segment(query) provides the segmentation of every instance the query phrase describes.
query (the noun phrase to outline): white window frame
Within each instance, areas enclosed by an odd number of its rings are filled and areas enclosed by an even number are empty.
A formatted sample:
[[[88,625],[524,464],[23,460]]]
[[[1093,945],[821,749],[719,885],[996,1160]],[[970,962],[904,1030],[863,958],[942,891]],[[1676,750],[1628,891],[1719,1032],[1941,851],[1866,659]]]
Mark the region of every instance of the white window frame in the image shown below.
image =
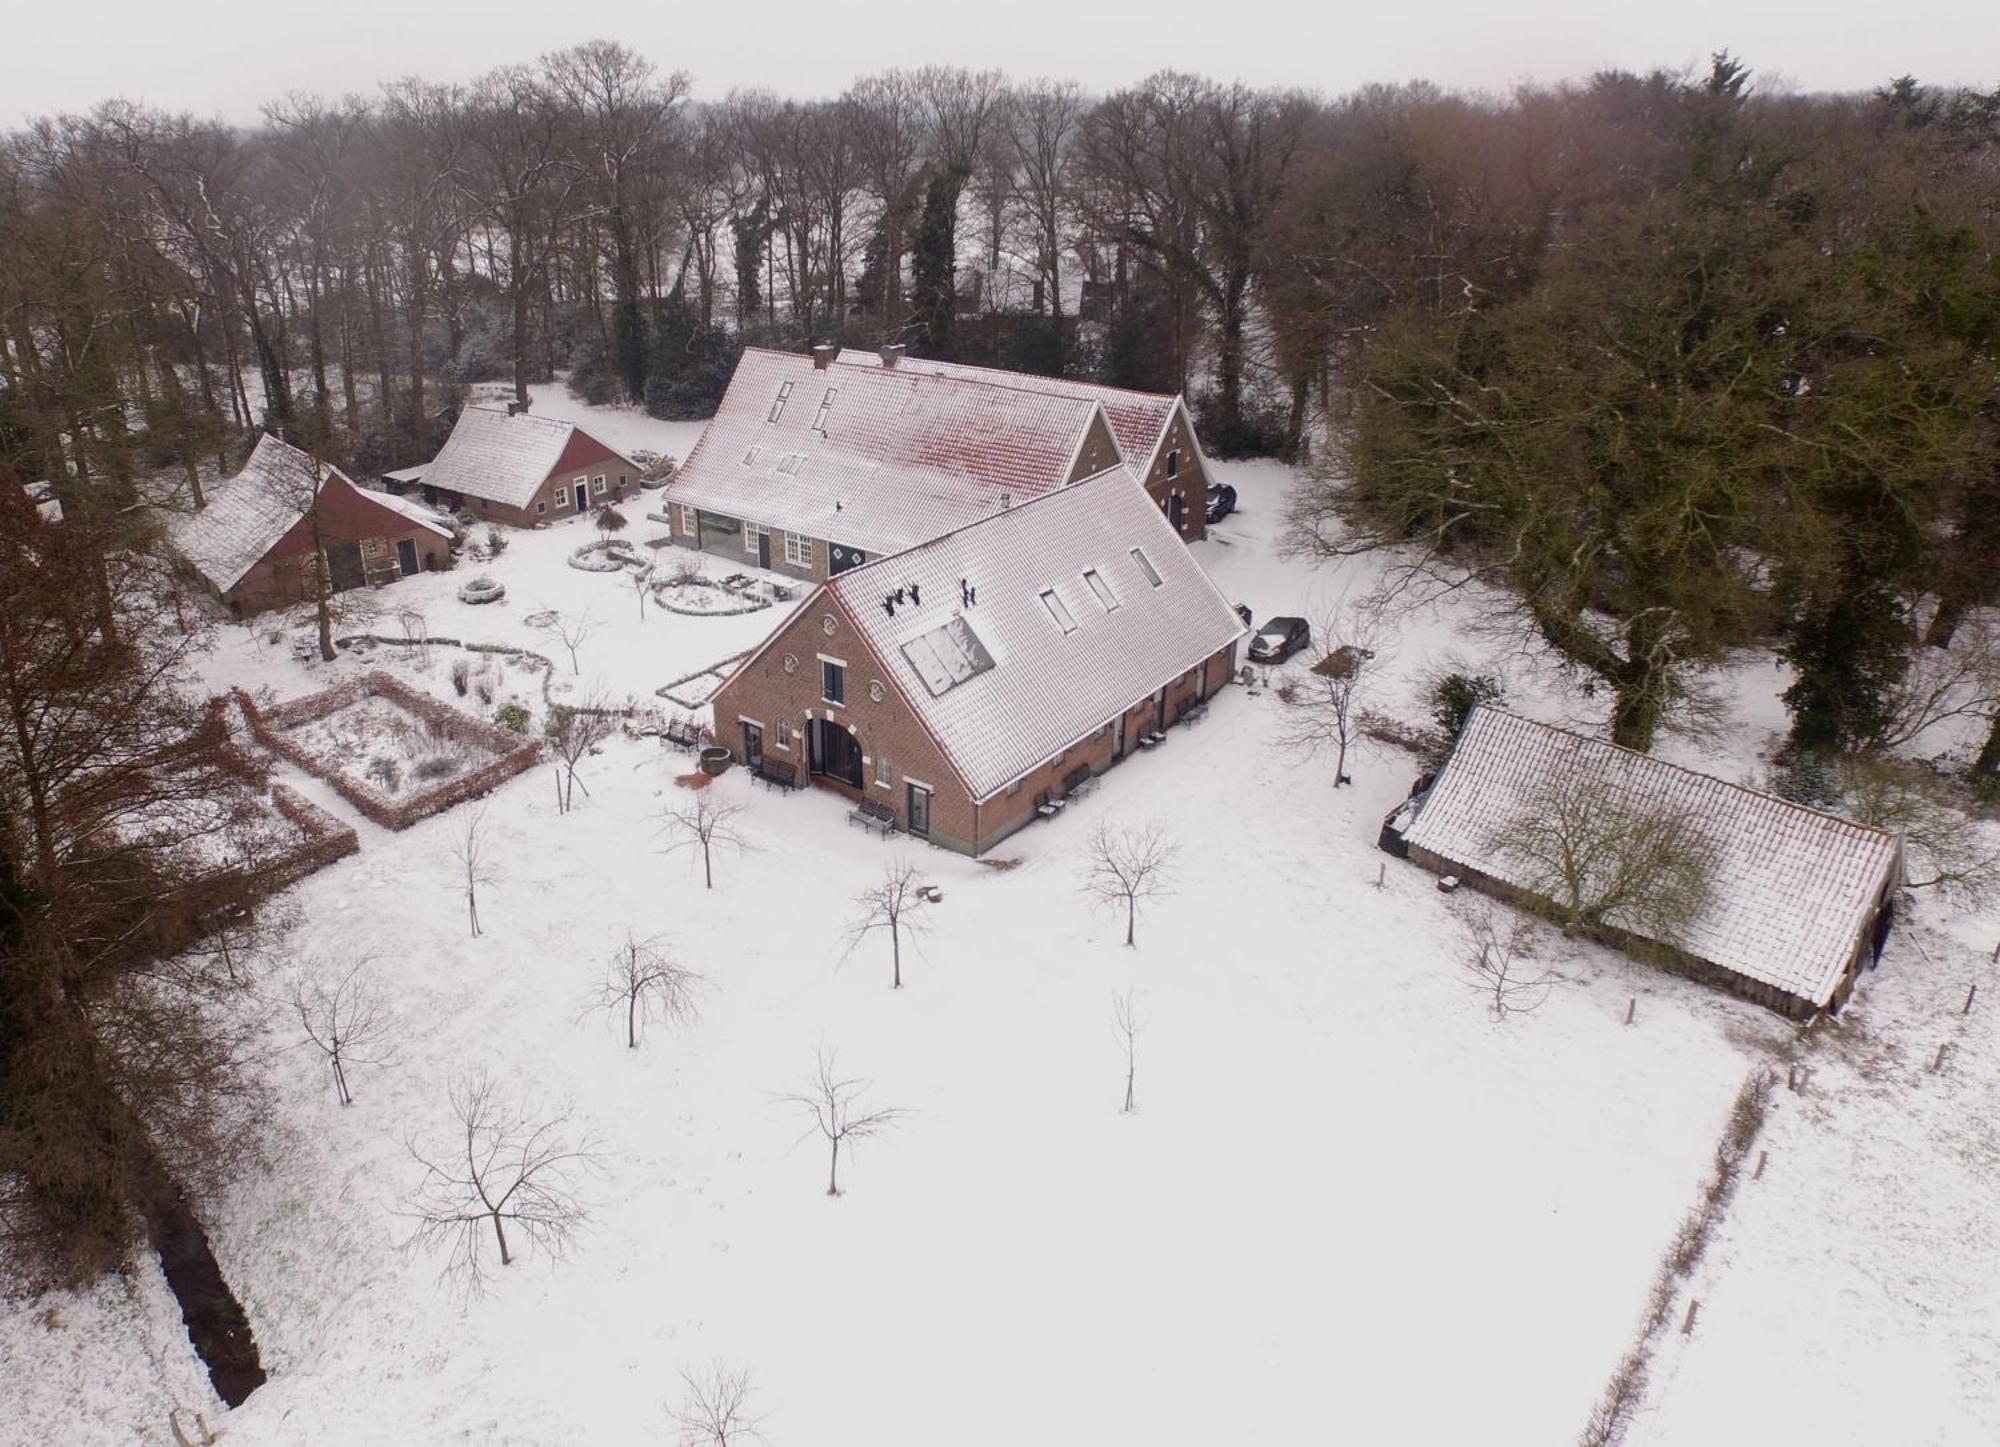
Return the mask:
[[[785,560],[788,565],[805,568],[813,567],[813,539],[805,535],[788,532],[785,536]]]
[[[1097,568],[1085,569],[1082,575],[1087,587],[1107,613],[1117,610],[1121,605],[1116,593]]]
[[[1143,548],[1134,546],[1130,551],[1131,556],[1153,587],[1163,586],[1164,579]]]
[[[678,509],[682,532],[691,537],[698,537],[698,523],[694,508],[687,504],[678,504]]]
[[[773,737],[775,747],[789,753],[792,749],[792,726],[789,717],[780,717],[776,725]]]
[[[822,666],[821,675],[821,701],[836,707],[845,707],[845,684],[847,673],[847,665],[845,661],[820,655],[819,660]],[[835,698],[828,691],[829,667],[837,670],[840,684],[840,697]]]
[[[1166,458],[1166,477],[1171,480],[1179,477],[1181,454],[1179,448],[1169,449]]]
[[[756,541],[759,536],[769,536],[769,529],[746,521],[743,525],[743,550],[746,556],[753,557],[759,556]]]
[[[1055,588],[1051,587],[1040,591],[1040,599],[1052,621],[1064,635],[1075,632],[1078,626],[1077,621],[1065,602]]]
[[[569,489],[565,486],[559,486],[554,493],[554,505],[559,508],[565,508],[569,506]]]
[[[548,503],[538,501],[536,504],[536,511],[538,515],[546,515]]]
[[[592,480],[591,492],[593,496],[600,496],[605,494],[607,481],[606,476],[601,474],[595,476]]]
[[[893,769],[891,761],[887,755],[878,752],[873,761],[874,781],[879,788],[893,789]]]

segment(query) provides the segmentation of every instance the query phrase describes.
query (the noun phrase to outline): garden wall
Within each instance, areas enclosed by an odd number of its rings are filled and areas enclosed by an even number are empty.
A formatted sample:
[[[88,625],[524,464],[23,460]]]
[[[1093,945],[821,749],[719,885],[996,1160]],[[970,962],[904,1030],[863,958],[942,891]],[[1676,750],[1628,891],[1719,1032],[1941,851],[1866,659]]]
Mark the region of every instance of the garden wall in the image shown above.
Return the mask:
[[[240,689],[235,695],[257,740],[282,758],[329,784],[363,815],[383,827],[400,830],[456,804],[484,794],[534,765],[541,753],[541,743],[484,722],[436,700],[377,669],[349,679],[322,692],[262,709]],[[486,765],[394,800],[364,783],[329,768],[301,748],[285,732],[290,726],[322,718],[371,694],[385,698],[448,737],[483,748],[496,756]]]

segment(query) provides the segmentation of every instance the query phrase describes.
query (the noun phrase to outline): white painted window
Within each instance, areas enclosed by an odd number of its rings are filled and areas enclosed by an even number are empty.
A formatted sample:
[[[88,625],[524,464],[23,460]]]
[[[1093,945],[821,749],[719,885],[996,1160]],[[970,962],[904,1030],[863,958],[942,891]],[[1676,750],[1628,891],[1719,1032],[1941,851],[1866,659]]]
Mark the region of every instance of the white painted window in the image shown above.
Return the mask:
[[[1041,591],[1040,598],[1053,620],[1065,635],[1076,630],[1077,624],[1068,607],[1054,589]]]
[[[605,495],[607,481],[605,475],[598,475],[592,479],[592,495]]]
[[[783,750],[790,751],[792,747],[792,726],[789,718],[780,718],[777,723],[775,731],[775,747]]]
[[[744,554],[755,557],[759,554],[758,539],[768,536],[768,529],[755,524],[745,523],[743,531]]]
[[[886,755],[878,753],[874,761],[874,778],[878,787],[889,788],[892,782],[892,771],[891,762]]]
[[[1084,580],[1106,612],[1115,611],[1120,605],[1117,597],[1099,571],[1092,569],[1085,571],[1083,575]]]
[[[537,514],[546,514],[547,508],[547,504],[539,501],[536,504],[536,510]]]
[[[813,560],[813,541],[810,537],[795,533],[788,533],[785,538],[785,559],[789,565],[805,568],[812,566]]]
[[[1162,585],[1163,579],[1143,548],[1130,549],[1132,557],[1154,588]]]
[[[678,508],[681,532],[691,537],[696,535],[698,531],[695,511],[690,505],[682,504]]]
[[[555,505],[560,508],[568,506],[568,488],[560,487],[555,490],[554,499]]]
[[[1170,479],[1178,478],[1181,455],[1179,449],[1173,449],[1168,452],[1166,459],[1166,476]]]
[[[843,704],[845,696],[845,665],[828,659],[822,659],[822,696],[826,702],[834,704]]]

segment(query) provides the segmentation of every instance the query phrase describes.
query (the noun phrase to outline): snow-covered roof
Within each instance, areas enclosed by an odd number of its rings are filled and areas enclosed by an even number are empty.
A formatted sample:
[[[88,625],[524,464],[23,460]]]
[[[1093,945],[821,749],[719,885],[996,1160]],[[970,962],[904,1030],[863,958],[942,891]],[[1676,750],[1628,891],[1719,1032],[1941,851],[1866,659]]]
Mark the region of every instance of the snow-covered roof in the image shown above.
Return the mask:
[[[430,464],[422,480],[429,486],[518,508],[527,507],[539,487],[556,468],[576,429],[572,423],[525,412],[510,415],[504,408],[465,407],[445,444]]]
[[[407,485],[412,485],[422,481],[432,465],[426,462],[384,472],[381,476],[384,481]]]
[[[1142,473],[1150,464],[1181,401],[1177,395],[1140,392],[1079,380],[1049,377],[957,363],[899,356],[893,371],[913,371],[1004,385],[1097,403],[1103,407],[1124,460]],[[883,369],[879,353],[847,347],[838,354],[840,364]]]
[[[364,489],[363,494],[369,501],[395,512],[446,537],[451,535],[452,527],[435,509],[416,500],[373,489]]]
[[[984,799],[1094,731],[1243,635],[1241,621],[1128,469],[1120,468],[1020,505],[907,551],[839,574],[825,586],[843,602],[905,698],[957,769],[975,799]],[[904,600],[891,611],[884,601],[900,589]]]
[[[666,491],[669,501],[882,554],[895,553],[1064,485],[1097,410],[1095,401],[993,382],[835,361],[821,370],[809,356],[749,348],[743,356],[715,416]]]
[[[307,452],[264,433],[240,473],[209,488],[202,510],[177,517],[169,526],[170,540],[187,560],[222,593],[234,587],[303,518],[319,489],[336,480],[354,489],[354,484],[338,467],[322,462],[319,480],[315,485],[313,460]],[[451,533],[430,511],[400,498],[355,488],[370,501],[390,509],[446,538]]]
[[[1535,873],[1501,847],[1500,835],[1558,780],[1587,777],[1635,803],[1684,813],[1713,863],[1706,908],[1672,944],[1688,954],[1822,1007],[1831,1001],[1881,892],[1900,867],[1899,837],[1596,739],[1481,705],[1474,713],[1403,838],[1467,870],[1533,893]]]

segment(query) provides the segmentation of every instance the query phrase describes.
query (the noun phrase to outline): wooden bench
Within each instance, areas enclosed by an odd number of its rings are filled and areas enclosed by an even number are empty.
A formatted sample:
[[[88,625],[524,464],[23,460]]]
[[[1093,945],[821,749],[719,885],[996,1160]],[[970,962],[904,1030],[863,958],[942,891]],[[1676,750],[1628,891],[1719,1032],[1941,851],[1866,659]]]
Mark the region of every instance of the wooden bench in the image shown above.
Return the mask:
[[[1079,799],[1094,786],[1095,777],[1088,765],[1082,765],[1065,776],[1061,782],[1061,793],[1065,801]]]
[[[873,830],[885,838],[900,826],[894,811],[887,806],[873,801],[863,801],[848,813],[848,822]]]
[[[802,787],[798,777],[798,766],[764,757],[751,767],[750,773],[753,780],[782,791],[796,790]]]
[[[666,743],[685,749],[698,750],[708,743],[708,729],[698,721],[690,718],[680,717],[668,720],[661,736]]]

